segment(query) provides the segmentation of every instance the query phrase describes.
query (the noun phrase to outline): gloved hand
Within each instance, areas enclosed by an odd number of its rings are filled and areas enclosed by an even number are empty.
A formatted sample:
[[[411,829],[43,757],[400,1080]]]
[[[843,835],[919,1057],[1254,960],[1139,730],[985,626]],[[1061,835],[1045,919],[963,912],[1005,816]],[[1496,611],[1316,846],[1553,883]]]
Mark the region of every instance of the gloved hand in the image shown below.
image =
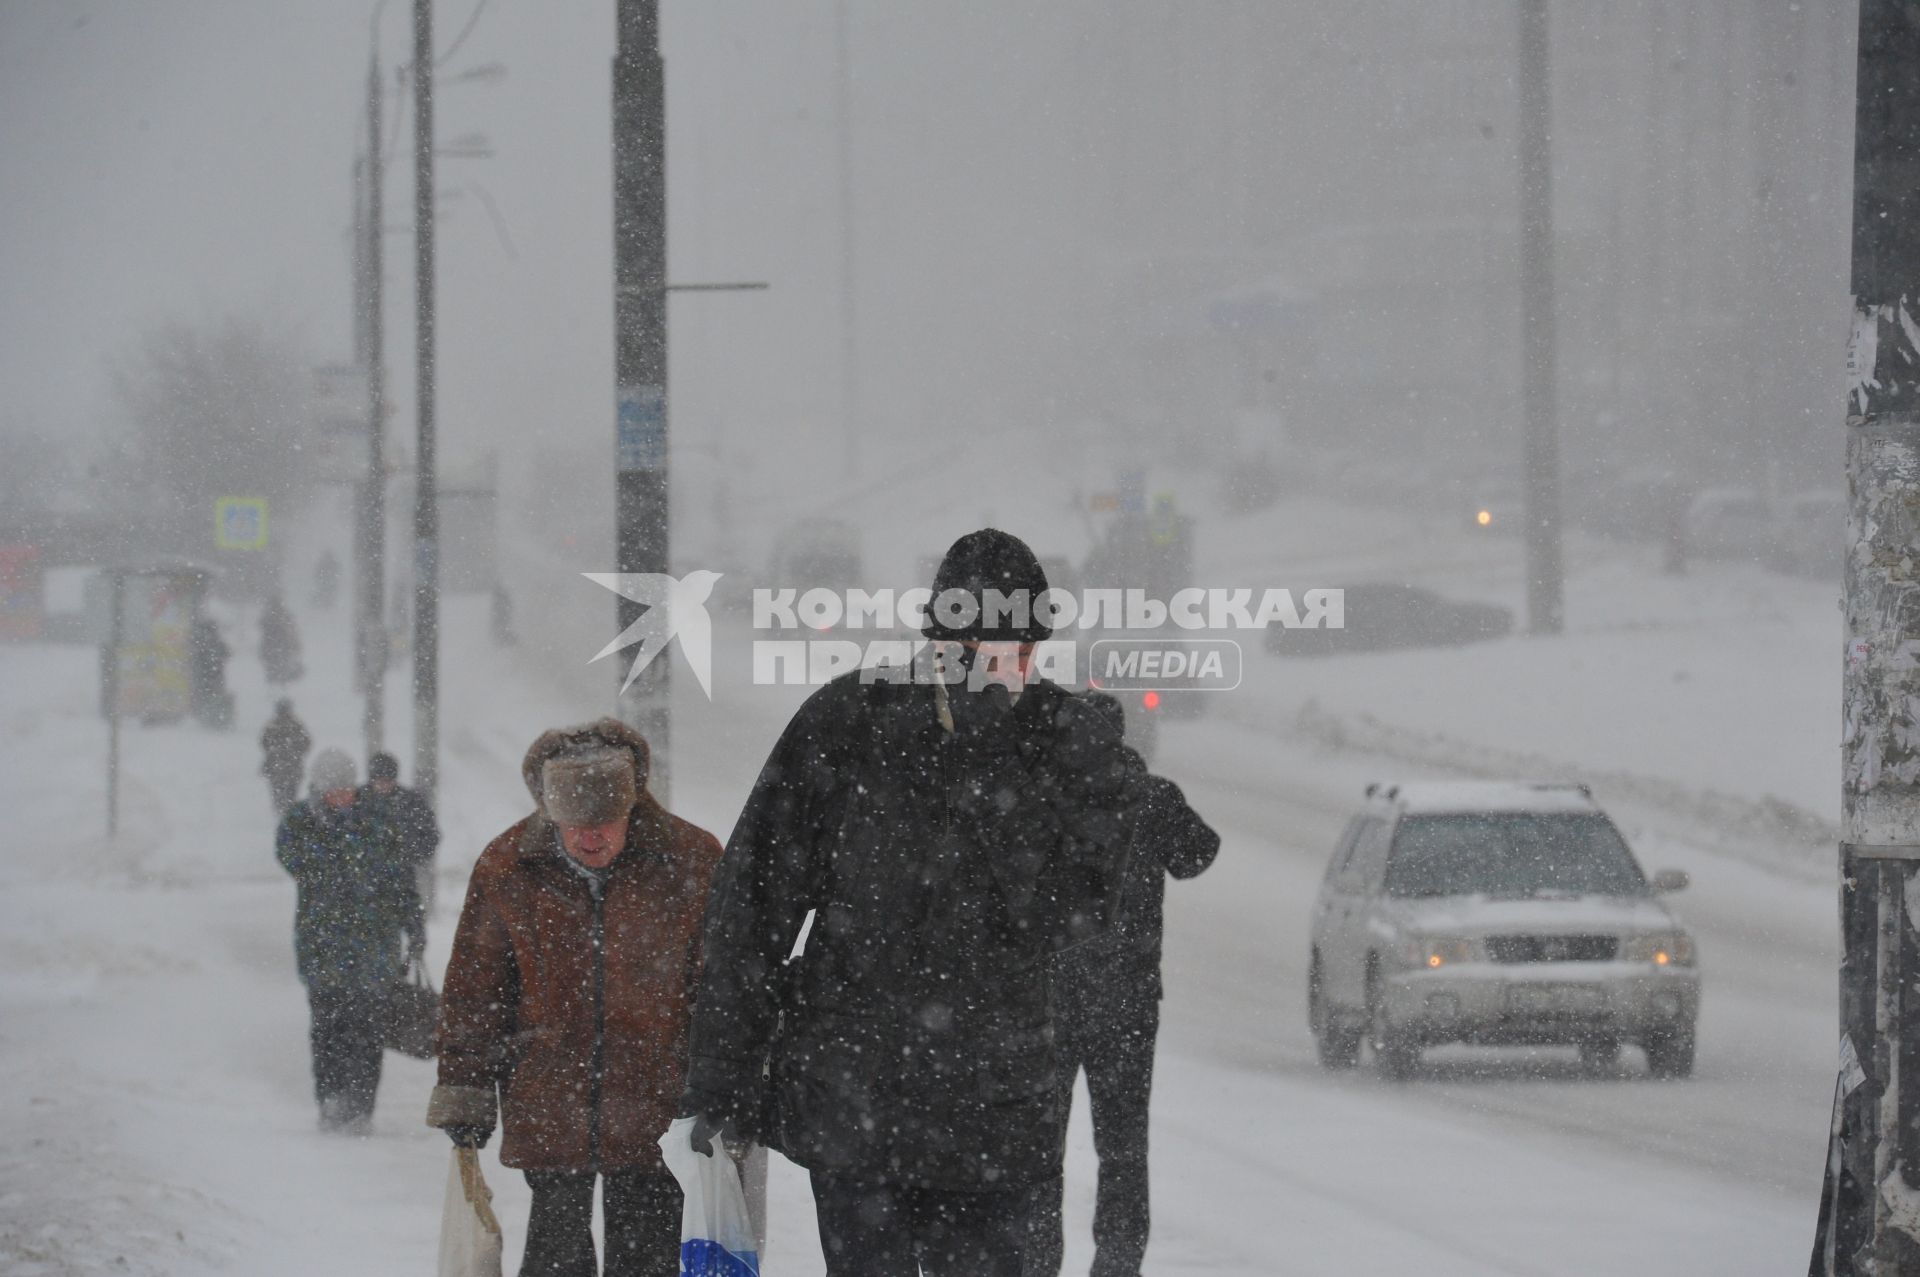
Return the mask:
[[[695,1152],[712,1157],[712,1141],[716,1136],[725,1141],[731,1141],[734,1135],[729,1122],[705,1113],[694,1113],[694,1126],[690,1134],[690,1145]]]
[[[487,1143],[492,1133],[491,1126],[460,1124],[444,1127],[443,1129],[455,1147],[478,1149],[483,1148]]]

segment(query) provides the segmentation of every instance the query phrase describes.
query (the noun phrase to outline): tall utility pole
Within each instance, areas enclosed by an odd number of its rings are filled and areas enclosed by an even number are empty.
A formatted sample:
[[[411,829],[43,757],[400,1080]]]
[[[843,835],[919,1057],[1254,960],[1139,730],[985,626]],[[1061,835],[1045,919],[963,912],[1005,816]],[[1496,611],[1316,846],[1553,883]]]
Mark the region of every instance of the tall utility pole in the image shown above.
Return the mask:
[[[841,305],[841,403],[845,444],[845,468],[848,479],[858,478],[862,429],[858,379],[857,348],[854,195],[852,131],[850,41],[847,0],[837,0],[835,16],[836,50],[836,108],[840,227]]]
[[[364,188],[365,352],[368,390],[367,473],[356,499],[356,547],[358,591],[356,665],[359,687],[364,697],[363,732],[368,757],[384,747],[384,674],[388,655],[384,614],[385,505],[386,475],[384,433],[385,415],[383,294],[384,250],[382,123],[382,87],[378,53],[378,7],[373,22],[366,105],[367,145]]]
[[[1920,669],[1910,655],[1920,616],[1920,360],[1920,181],[1920,27],[1907,0],[1859,0],[1852,262],[1853,326],[1849,348],[1846,435],[1850,546],[1845,568],[1843,686],[1840,1011],[1841,1065],[1812,1273],[1854,1276],[1920,1272],[1920,999],[1907,992],[1920,974],[1913,917],[1920,902],[1920,722]]]
[[[613,69],[613,151],[616,365],[616,563],[619,574],[669,572],[665,129],[664,66],[659,49],[659,0],[617,0],[618,44]],[[618,698],[618,716],[641,732],[651,745],[651,790],[663,802],[668,800],[671,760],[668,652],[662,652]],[[625,631],[644,611],[640,606],[621,596],[616,605],[619,631]]]
[[[413,685],[415,716],[414,785],[431,804],[437,789],[438,725],[438,629],[439,585],[435,411],[435,221],[433,91],[434,66],[432,0],[413,0],[414,55],[412,72],[415,97],[415,186],[417,425],[416,487],[414,521],[414,604]]]
[[[1546,0],[1519,0],[1519,138],[1521,286],[1524,369],[1522,391],[1528,621],[1531,634],[1554,635],[1564,628],[1559,488],[1559,457],[1556,412],[1549,60],[1550,48]]]
[[[366,205],[367,161],[364,153],[356,153],[352,168],[351,303],[353,365],[363,371],[368,367],[367,302],[367,214]]]

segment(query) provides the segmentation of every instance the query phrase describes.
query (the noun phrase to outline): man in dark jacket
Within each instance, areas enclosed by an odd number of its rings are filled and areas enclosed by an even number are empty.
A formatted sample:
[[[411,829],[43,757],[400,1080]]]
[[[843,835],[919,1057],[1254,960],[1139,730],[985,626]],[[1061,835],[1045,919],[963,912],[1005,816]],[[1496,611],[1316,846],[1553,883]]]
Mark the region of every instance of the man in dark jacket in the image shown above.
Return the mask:
[[[232,653],[221,634],[218,624],[209,616],[202,614],[195,617],[189,629],[189,697],[191,713],[204,724],[222,730],[231,726],[232,699],[226,685],[226,665]]]
[[[682,1195],[657,1146],[685,1083],[690,990],[701,961],[701,924],[720,845],[712,835],[666,812],[646,791],[649,747],[637,732],[615,719],[544,733],[528,751],[521,770],[537,810],[493,840],[475,866],[445,979],[439,1035],[439,1078],[426,1119],[461,1146],[484,1146],[499,1114],[505,1124],[501,1161],[524,1172],[534,1194],[521,1277],[594,1277],[596,1258],[590,1226],[596,1177],[603,1177],[607,1277],[671,1277],[679,1272]]]
[[[796,714],[770,756],[734,830],[707,911],[704,972],[695,1006],[687,1113],[696,1114],[695,1149],[723,1130],[764,1139],[809,1170],[829,1274],[1018,1274],[1030,1186],[1058,1173],[1057,1093],[1046,966],[1053,951],[1099,933],[1114,906],[1127,845],[1124,748],[1107,720],[1055,684],[1026,676],[1032,645],[1050,630],[1030,605],[999,612],[984,606],[988,590],[1030,604],[1047,590],[1040,564],[1018,539],[991,529],[960,538],[938,569],[927,629],[957,682],[894,682],[848,675],[817,691]],[[786,964],[811,913],[803,954]]]
[[[1053,968],[1062,1150],[1076,1072],[1085,1068],[1098,1169],[1091,1277],[1139,1277],[1149,1234],[1148,1118],[1162,982],[1160,973],[1166,878],[1189,879],[1212,864],[1221,840],[1191,808],[1176,783],[1147,773],[1142,765],[1132,781],[1135,825],[1117,925],[1096,940],[1060,955]],[[1024,1267],[1027,1277],[1056,1277],[1062,1262],[1061,1178],[1056,1177],[1036,1189]],[[1119,700],[1095,691],[1085,698],[1123,728],[1124,712]]]
[[[385,1013],[406,952],[418,952],[425,944],[412,868],[403,860],[392,832],[361,803],[352,759],[339,750],[328,749],[315,756],[311,799],[291,806],[277,831],[277,858],[299,887],[294,936],[297,966],[310,998],[313,1073],[322,1129],[363,1134],[369,1129],[381,1068]]]
[[[367,785],[362,797],[376,816],[390,825],[398,838],[401,855],[414,867],[423,907],[432,907],[433,858],[441,837],[431,804],[419,791],[398,784],[399,764],[394,754],[382,751],[374,754],[369,760]]]
[[[304,672],[299,635],[292,612],[279,596],[275,594],[264,607],[260,619],[261,635],[259,653],[268,683],[278,685],[289,684],[299,679]]]
[[[295,715],[291,701],[283,698],[276,703],[274,714],[262,732],[261,741],[263,756],[261,770],[268,780],[277,815],[284,815],[297,798],[299,783],[306,767],[306,757],[313,745],[310,733]]]

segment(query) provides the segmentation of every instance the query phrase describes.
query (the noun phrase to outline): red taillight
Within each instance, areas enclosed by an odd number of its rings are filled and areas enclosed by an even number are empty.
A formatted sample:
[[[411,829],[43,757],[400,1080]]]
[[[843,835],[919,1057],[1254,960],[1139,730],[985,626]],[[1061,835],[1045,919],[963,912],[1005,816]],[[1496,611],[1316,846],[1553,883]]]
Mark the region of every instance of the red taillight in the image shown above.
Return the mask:
[[[1145,709],[1150,711],[1157,709],[1160,703],[1160,697],[1158,692],[1154,691],[1147,691],[1142,698],[1142,703]]]

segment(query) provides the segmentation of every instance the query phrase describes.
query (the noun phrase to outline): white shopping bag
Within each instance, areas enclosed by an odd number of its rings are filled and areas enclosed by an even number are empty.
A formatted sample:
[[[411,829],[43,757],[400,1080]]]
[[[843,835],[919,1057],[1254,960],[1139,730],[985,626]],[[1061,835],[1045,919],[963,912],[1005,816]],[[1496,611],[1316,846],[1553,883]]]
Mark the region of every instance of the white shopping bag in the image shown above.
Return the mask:
[[[438,1277],[502,1277],[502,1233],[491,1206],[491,1193],[481,1174],[477,1149],[458,1147],[454,1149],[444,1207],[438,1263]]]
[[[659,1142],[666,1165],[683,1189],[684,1201],[681,1236],[681,1272],[684,1277],[759,1277],[759,1259],[754,1229],[738,1170],[720,1138],[713,1138],[711,1155],[696,1153],[691,1146],[692,1116],[675,1119]]]

